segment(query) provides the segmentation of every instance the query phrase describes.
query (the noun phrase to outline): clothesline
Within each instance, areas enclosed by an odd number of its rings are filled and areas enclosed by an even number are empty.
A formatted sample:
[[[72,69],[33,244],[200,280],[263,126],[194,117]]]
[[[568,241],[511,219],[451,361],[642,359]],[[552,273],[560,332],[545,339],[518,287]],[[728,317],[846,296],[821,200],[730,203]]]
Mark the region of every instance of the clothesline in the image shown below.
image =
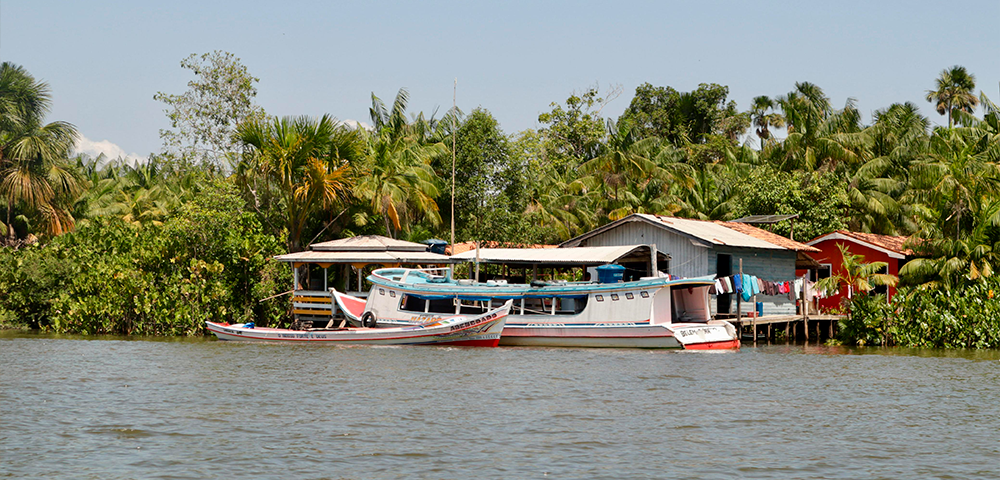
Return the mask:
[[[815,291],[813,282],[803,277],[794,280],[778,281],[763,280],[753,275],[745,274],[735,274],[729,276],[717,277],[714,285],[710,291],[711,294],[723,294],[738,293],[744,301],[749,301],[754,295],[761,294],[770,296],[787,295],[790,301],[798,300],[798,293],[803,291],[805,286],[805,301],[810,301],[814,298],[823,298],[822,292]]]

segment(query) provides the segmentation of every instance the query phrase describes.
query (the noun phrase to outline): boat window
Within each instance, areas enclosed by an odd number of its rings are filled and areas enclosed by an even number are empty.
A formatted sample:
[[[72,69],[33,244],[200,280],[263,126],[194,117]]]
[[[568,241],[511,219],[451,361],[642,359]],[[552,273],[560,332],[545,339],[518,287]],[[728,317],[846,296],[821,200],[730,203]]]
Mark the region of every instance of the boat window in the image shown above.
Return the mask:
[[[595,300],[599,302],[603,302],[604,300],[604,299],[603,295],[595,295]]]
[[[390,290],[389,293],[389,294],[391,298],[395,298],[396,296],[396,295],[395,291]]]
[[[414,296],[403,294],[400,299],[399,310],[410,312],[425,313],[436,313],[455,314],[455,309],[454,299],[450,298],[427,300]]]
[[[400,310],[414,312],[418,312],[423,313],[425,306],[424,300],[409,295],[403,294],[401,296],[399,308]]]
[[[385,290],[383,288],[379,288],[378,290],[380,295],[385,295]]]
[[[445,299],[440,299],[430,300],[429,310],[426,310],[430,313],[438,313],[453,314],[455,310],[454,298],[447,298]]]
[[[630,292],[626,293],[626,299],[630,299],[628,300],[634,299],[634,294]]]
[[[611,297],[612,301],[618,301],[619,299],[619,295],[617,294],[611,294]]]
[[[579,297],[556,297],[540,298],[536,297],[526,298],[523,301],[523,312],[519,311],[523,315],[576,315],[581,313],[586,307],[588,301],[586,296]]]
[[[643,298],[647,298],[649,297],[649,293],[646,291],[642,291],[641,290],[640,295]]]

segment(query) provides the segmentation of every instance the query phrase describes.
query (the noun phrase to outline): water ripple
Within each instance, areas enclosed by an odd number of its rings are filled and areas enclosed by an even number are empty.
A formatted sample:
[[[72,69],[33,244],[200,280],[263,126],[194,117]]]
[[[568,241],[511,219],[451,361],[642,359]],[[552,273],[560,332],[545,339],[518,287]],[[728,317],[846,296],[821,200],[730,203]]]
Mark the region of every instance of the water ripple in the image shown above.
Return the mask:
[[[538,478],[995,478],[1000,477],[998,432],[1000,428],[1000,353],[863,348],[772,346],[723,352],[518,348],[382,348],[244,344],[198,341],[87,340],[0,334],[0,477],[21,478]]]

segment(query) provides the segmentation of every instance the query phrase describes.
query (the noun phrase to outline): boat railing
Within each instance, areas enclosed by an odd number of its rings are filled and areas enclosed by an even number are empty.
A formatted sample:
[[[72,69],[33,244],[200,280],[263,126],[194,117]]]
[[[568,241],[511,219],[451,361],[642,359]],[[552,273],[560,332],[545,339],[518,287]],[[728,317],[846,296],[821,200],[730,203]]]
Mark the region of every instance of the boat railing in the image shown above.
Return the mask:
[[[445,283],[451,280],[452,276],[452,272],[450,267],[436,267],[434,268],[406,269],[402,269],[402,274],[398,277],[394,276],[388,279],[404,284],[411,283],[417,283],[410,277],[418,278],[424,282],[429,283]]]

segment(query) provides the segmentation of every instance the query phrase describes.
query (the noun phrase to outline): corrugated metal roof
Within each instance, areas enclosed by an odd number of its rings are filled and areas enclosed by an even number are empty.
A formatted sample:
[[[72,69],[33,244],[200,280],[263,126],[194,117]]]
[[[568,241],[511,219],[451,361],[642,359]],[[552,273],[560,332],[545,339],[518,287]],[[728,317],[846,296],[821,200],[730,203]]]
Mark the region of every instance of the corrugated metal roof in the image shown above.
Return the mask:
[[[359,263],[382,264],[442,264],[457,263],[450,257],[429,252],[397,252],[357,251],[353,252],[347,251],[303,251],[274,257],[277,261],[300,263]]]
[[[561,247],[571,247],[579,245],[588,238],[601,234],[629,222],[643,222],[660,227],[708,247],[712,245],[775,250],[818,251],[812,247],[746,224],[731,222],[707,221],[646,214],[632,214],[624,218],[608,224],[562,243]]]
[[[736,247],[768,249],[779,249],[784,250],[785,248],[775,244],[735,230],[714,222],[642,214],[638,214],[653,221],[657,221],[669,228],[694,237],[702,241],[715,245],[722,245]]]
[[[316,251],[352,251],[356,252],[375,251],[393,251],[420,252],[428,250],[428,245],[405,241],[377,235],[365,235],[317,243],[310,245],[310,249]]]
[[[497,248],[479,248],[479,258],[481,263],[508,263],[541,264],[592,265],[600,265],[611,263],[636,251],[649,248],[644,245],[630,245],[626,246],[579,247],[567,248],[544,248],[540,249],[528,248],[513,249]],[[458,261],[471,262],[477,258],[476,249],[450,257]]]

